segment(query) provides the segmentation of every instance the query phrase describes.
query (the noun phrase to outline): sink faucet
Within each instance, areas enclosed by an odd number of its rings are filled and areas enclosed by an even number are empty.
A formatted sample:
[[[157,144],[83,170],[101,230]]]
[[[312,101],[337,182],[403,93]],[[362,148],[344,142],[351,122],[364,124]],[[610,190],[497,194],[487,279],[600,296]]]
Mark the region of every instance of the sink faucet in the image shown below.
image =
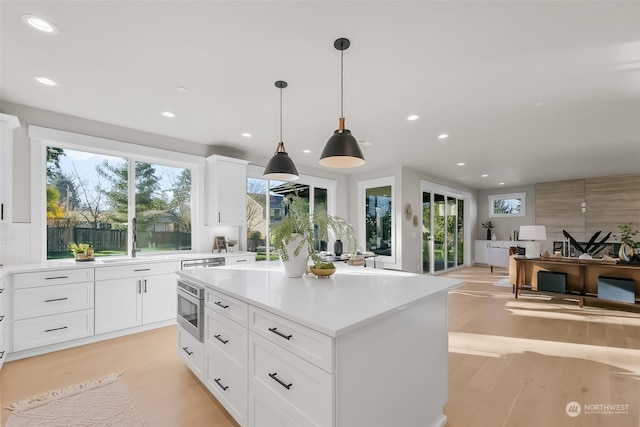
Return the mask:
[[[137,248],[137,222],[135,217],[133,218],[132,219],[132,245],[131,254],[132,258],[136,258],[136,254],[139,250]]]

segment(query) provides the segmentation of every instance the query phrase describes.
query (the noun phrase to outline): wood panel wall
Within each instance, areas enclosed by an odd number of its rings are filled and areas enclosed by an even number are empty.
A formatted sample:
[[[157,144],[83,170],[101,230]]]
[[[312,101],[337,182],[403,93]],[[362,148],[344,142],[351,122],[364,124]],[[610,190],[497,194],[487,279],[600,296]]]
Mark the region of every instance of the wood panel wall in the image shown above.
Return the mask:
[[[545,225],[548,240],[553,241],[565,240],[561,230],[567,230],[577,241],[585,241],[585,215],[582,211],[582,204],[585,200],[585,179],[577,180],[571,180],[536,184],[535,207],[536,225]]]
[[[640,173],[614,176],[562,181],[536,184],[536,224],[546,226],[548,240],[565,240],[561,230],[566,230],[578,241],[587,241],[596,231],[602,231],[601,238],[609,232],[613,232],[609,241],[619,241],[617,237],[619,230],[616,226],[630,223],[634,224],[634,229],[640,229]],[[585,212],[581,212],[584,203]]]

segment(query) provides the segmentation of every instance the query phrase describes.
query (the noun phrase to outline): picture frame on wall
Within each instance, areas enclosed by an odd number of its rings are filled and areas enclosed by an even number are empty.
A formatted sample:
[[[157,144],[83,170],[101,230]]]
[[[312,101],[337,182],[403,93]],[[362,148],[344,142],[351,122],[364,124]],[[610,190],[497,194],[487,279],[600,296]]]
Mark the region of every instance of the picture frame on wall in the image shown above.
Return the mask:
[[[222,250],[228,251],[226,240],[224,236],[214,236],[214,238],[212,252],[216,252],[216,250],[219,254]]]

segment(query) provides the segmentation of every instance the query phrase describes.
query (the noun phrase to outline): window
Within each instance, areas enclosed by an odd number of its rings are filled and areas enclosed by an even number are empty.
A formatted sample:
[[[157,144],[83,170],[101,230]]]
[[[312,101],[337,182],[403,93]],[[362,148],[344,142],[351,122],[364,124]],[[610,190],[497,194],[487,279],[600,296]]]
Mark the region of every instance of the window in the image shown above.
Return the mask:
[[[87,243],[93,246],[96,256],[126,255],[128,251],[129,225],[131,216],[136,218],[137,249],[147,252],[191,249],[191,171],[187,169],[137,161],[131,163],[128,158],[109,156],[90,152],[48,146],[47,151],[47,259],[72,257],[67,248],[69,243]],[[129,167],[134,164],[134,200],[130,203]],[[134,206],[134,211],[130,213],[130,206]]]
[[[277,222],[286,214],[287,208],[286,197],[295,194],[308,201],[310,214],[314,209],[321,208],[331,213],[333,209],[336,185],[335,181],[315,177],[303,176],[297,181],[293,183],[261,179],[263,168],[249,165],[247,181],[247,251],[256,252],[256,260],[275,260],[279,259],[278,255],[271,253],[269,241],[269,225]],[[327,250],[327,243],[316,240],[314,244],[317,250]]]
[[[358,182],[359,199],[359,218],[358,233],[360,244],[367,251],[377,254],[382,262],[395,262],[395,246],[394,193],[394,177],[390,177]]]
[[[526,193],[512,193],[514,194],[489,195],[489,217],[518,217],[525,216],[525,205]]]
[[[204,158],[119,142],[32,126],[29,131],[33,146],[32,152],[33,164],[42,164],[39,170],[33,169],[32,186],[34,194],[42,194],[42,204],[37,196],[32,204],[32,216],[37,224],[42,224],[43,234],[35,232],[31,243],[43,247],[43,259],[69,258],[73,256],[68,249],[69,242],[92,244],[96,256],[127,255],[132,247],[131,220],[136,219],[137,248],[143,255],[171,251],[182,251],[197,248],[197,236],[192,235],[194,213],[192,209],[197,187],[198,178],[203,176]]]

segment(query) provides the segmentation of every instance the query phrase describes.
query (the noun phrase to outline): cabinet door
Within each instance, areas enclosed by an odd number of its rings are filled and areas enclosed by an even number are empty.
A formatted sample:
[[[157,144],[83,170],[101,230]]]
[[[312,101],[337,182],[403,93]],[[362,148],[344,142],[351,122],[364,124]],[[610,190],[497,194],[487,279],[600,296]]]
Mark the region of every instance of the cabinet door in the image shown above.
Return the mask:
[[[175,320],[177,315],[177,279],[175,274],[167,274],[163,275],[145,276],[142,280],[143,309],[142,312],[142,323],[145,324],[172,319]]]
[[[246,217],[246,161],[218,156],[212,156],[207,159],[211,167],[209,174],[209,194],[211,198],[210,209],[210,225],[245,225]]]
[[[0,223],[12,223],[12,218],[13,178],[12,174],[13,168],[13,130],[20,126],[19,119],[15,116],[4,114],[0,114]]]
[[[97,334],[119,330],[140,325],[142,321],[142,277],[99,281],[95,282],[95,333]]]

